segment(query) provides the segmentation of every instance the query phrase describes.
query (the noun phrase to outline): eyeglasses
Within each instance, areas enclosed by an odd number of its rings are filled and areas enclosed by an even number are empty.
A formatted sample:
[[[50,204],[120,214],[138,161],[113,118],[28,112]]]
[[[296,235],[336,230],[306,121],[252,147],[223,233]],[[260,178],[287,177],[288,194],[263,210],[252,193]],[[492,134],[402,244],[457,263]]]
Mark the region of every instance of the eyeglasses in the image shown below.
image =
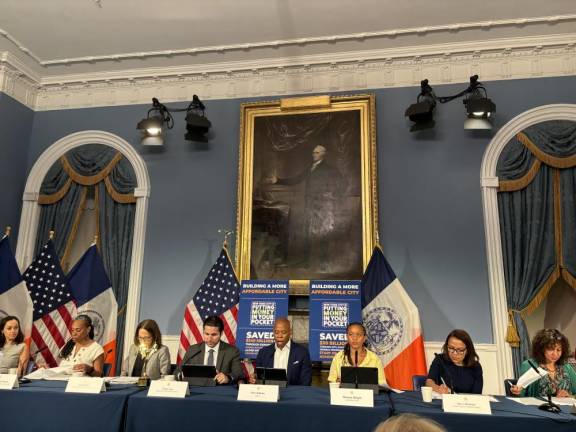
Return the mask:
[[[458,354],[460,355],[464,354],[467,350],[466,348],[460,349],[448,346],[447,349],[450,353],[454,354]]]
[[[139,335],[138,340],[151,340],[154,339],[150,336],[147,336],[141,337]]]

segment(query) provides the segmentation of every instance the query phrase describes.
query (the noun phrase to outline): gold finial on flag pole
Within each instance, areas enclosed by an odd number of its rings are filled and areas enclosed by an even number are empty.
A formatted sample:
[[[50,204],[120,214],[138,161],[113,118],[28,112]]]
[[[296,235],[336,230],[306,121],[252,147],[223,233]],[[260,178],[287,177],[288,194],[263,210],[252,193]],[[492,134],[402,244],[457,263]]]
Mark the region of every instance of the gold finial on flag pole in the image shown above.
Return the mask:
[[[55,232],[56,231],[52,230],[50,231],[49,232],[49,240],[53,240],[54,238]]]
[[[376,245],[378,245],[379,247],[380,243],[379,233],[377,230],[375,234],[376,238]]]
[[[227,248],[228,243],[227,241],[228,237],[234,233],[234,231],[221,228],[219,230],[218,228],[218,233],[224,234],[223,244],[223,248]]]
[[[91,244],[96,245],[98,241],[98,236],[96,233],[94,236],[93,243]]]
[[[11,230],[12,229],[11,226],[6,226],[5,231],[5,236],[8,236],[6,237],[10,236]]]

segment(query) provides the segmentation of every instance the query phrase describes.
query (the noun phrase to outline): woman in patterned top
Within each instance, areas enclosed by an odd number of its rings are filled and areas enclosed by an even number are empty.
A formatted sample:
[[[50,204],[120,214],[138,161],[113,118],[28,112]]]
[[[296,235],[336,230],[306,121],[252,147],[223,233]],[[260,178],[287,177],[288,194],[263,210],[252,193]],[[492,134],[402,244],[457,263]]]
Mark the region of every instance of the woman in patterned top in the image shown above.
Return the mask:
[[[511,386],[511,392],[516,395],[538,397],[546,397],[550,395],[558,397],[569,397],[576,394],[576,372],[567,362],[570,352],[569,342],[566,337],[559,331],[555,329],[543,329],[536,334],[532,342],[532,358],[523,362],[520,369],[520,375],[534,367],[541,367],[547,371],[547,375],[533,383],[526,388],[515,386]]]

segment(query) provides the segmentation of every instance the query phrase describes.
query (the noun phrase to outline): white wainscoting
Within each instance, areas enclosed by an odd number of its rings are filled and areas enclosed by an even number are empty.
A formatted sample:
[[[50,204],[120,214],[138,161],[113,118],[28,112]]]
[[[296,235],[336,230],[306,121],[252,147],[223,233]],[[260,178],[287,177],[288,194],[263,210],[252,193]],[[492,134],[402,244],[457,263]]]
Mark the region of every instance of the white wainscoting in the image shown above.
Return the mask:
[[[484,394],[504,394],[503,383],[503,379],[511,377],[500,377],[497,365],[497,347],[493,344],[474,344],[479,356],[483,368],[484,378]],[[175,335],[165,335],[162,342],[169,348],[171,355],[171,362],[175,364],[179,343],[179,336]],[[434,358],[434,353],[440,353],[444,342],[425,342],[425,349],[428,367]]]

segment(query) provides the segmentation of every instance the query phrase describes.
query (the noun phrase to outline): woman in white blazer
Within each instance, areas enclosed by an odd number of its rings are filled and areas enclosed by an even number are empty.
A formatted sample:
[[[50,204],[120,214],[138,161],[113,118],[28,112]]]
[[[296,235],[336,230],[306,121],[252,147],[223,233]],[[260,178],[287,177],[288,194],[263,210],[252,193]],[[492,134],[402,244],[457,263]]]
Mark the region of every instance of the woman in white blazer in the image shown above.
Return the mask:
[[[121,374],[124,376],[135,376],[139,377],[145,375],[151,379],[158,379],[165,375],[169,375],[171,366],[168,347],[162,345],[161,334],[157,323],[153,320],[148,319],[139,323],[137,327],[134,339],[134,343],[130,348],[128,356],[124,361]]]

